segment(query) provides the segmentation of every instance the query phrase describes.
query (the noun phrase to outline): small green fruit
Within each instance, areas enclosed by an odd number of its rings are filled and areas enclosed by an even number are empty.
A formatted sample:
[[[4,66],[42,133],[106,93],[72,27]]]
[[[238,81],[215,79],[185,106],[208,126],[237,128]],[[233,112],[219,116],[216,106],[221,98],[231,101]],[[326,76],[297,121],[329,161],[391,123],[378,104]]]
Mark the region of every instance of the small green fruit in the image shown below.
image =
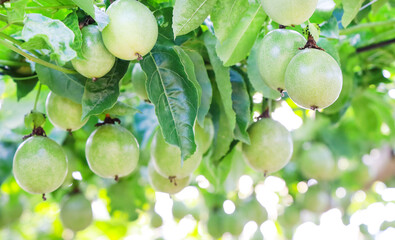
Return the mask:
[[[247,164],[256,170],[266,174],[275,172],[283,168],[290,160],[293,150],[293,144],[290,132],[282,125],[278,122],[268,118],[264,118],[259,121],[252,124],[248,131],[250,137],[251,143],[250,145],[243,143],[243,151]]]
[[[161,216],[154,211],[153,211],[151,215],[151,219],[150,223],[151,227],[156,228],[158,228],[163,225],[163,220]]]
[[[179,148],[175,146],[168,144],[164,139],[161,131],[159,130],[155,135],[151,145],[151,156],[153,164],[157,172],[166,178],[176,179],[178,183],[178,179],[182,179],[187,177],[196,170],[200,163],[202,159],[202,154],[198,144],[195,154],[194,153],[191,157],[187,159],[181,165],[181,153]]]
[[[46,118],[44,114],[40,112],[33,110],[29,113],[30,114],[25,115],[24,122],[26,127],[32,129],[34,129],[43,125],[44,125]]]
[[[67,174],[67,159],[64,151],[56,142],[46,137],[38,136],[33,136],[24,141],[18,148],[13,159],[13,171],[15,179],[20,187],[29,193],[38,194],[50,193],[60,187],[64,181]]]
[[[277,91],[282,92],[285,88],[285,73],[288,65],[292,58],[298,53],[299,49],[305,45],[306,40],[301,34],[297,32],[292,30],[278,29],[270,32],[265,36],[261,42],[259,52],[258,64],[261,76],[264,80],[268,86]]]
[[[330,196],[325,192],[318,188],[318,186],[314,186],[309,188],[309,189],[305,194],[303,204],[304,204],[304,208],[310,211],[318,213],[321,213],[329,209],[331,200]]]
[[[148,168],[148,174],[150,183],[153,188],[157,191],[171,194],[175,194],[179,192],[187,186],[189,185],[190,180],[190,176],[188,176],[184,178],[178,178],[171,181],[169,181],[169,179],[164,177],[157,172],[156,171],[154,167],[150,164]]]
[[[142,69],[140,64],[138,63],[136,63],[133,68],[132,74],[132,78],[133,88],[138,97],[142,100],[144,100],[148,99],[146,88],[147,75],[145,73]]]
[[[131,133],[126,129],[121,126],[112,124],[107,124],[97,128],[89,137],[86,143],[86,159],[91,170],[98,175],[105,178],[116,178],[128,175],[136,168],[139,158],[139,147],[137,141],[132,133]]]
[[[189,210],[187,206],[182,202],[176,201],[173,202],[172,213],[174,218],[178,220],[180,220],[184,218],[185,216],[189,214]]]
[[[261,3],[266,14],[274,21],[284,26],[299,25],[303,23],[309,19],[313,14],[317,6],[318,0],[262,0]]]
[[[303,152],[300,158],[300,168],[303,175],[308,178],[313,178],[317,180],[332,180],[337,177],[336,171],[337,171],[336,167],[336,163],[330,150],[327,146],[321,143],[314,143],[312,146]]]
[[[79,193],[70,196],[64,200],[61,206],[60,217],[63,224],[66,228],[70,229],[75,232],[80,231],[88,227],[92,223],[93,217],[91,203],[83,194]]]
[[[76,71],[82,75],[88,78],[98,78],[102,77],[109,72],[112,68],[115,62],[115,57],[108,51],[104,45],[100,31],[96,25],[89,25],[82,28],[82,46],[81,50],[83,58],[74,58],[71,62]]]
[[[47,115],[51,123],[55,126],[63,130],[68,131],[75,131],[79,129],[87,123],[88,119],[81,121],[82,113],[82,105],[74,102],[67,98],[57,95],[51,91],[48,95],[46,102],[46,109]]]
[[[285,75],[285,87],[290,98],[298,105],[304,108],[313,110],[325,108],[329,106],[336,101],[339,96],[342,89],[342,72],[338,64],[335,59],[325,52],[317,49],[306,49],[301,51],[292,59],[287,68]]]
[[[112,3],[106,12],[110,19],[109,23],[102,32],[103,41],[108,50],[115,56],[124,60],[132,60],[137,59],[139,55],[142,56],[146,55],[154,46],[157,40],[158,34],[158,28],[156,20],[152,12],[143,4],[135,0],[119,0]]]

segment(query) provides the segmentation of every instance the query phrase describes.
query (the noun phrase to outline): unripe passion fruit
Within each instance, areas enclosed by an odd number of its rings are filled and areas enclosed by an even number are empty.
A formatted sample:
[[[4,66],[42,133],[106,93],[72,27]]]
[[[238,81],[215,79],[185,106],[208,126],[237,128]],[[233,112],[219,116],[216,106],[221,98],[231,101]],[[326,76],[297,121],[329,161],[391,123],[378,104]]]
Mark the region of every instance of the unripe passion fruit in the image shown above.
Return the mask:
[[[81,50],[83,58],[76,58],[71,61],[73,66],[77,72],[84,76],[88,78],[99,78],[103,76],[109,72],[112,68],[115,62],[115,57],[108,51],[104,45],[101,34],[97,26],[93,25],[88,25],[90,26],[86,26],[81,30],[83,39],[82,42],[82,46]]]
[[[170,182],[169,179],[164,177],[158,173],[157,172],[151,163],[148,169],[148,174],[150,183],[153,188],[157,191],[171,194],[175,194],[179,192],[187,186],[189,185],[190,180],[190,176],[188,176],[184,178],[180,178],[175,181],[177,182]]]
[[[301,51],[292,59],[287,68],[285,75],[285,84],[289,97],[298,105],[304,108],[316,110],[315,109],[327,107],[334,103],[339,96],[342,88],[342,72],[335,59],[325,52],[317,49],[306,49]]]
[[[46,109],[47,115],[51,123],[55,126],[66,131],[74,131],[79,129],[87,123],[88,119],[81,121],[82,113],[82,105],[74,102],[67,98],[57,95],[51,91],[48,95],[46,102]]]
[[[191,157],[187,159],[181,165],[181,153],[179,148],[173,145],[167,143],[164,139],[161,131],[159,130],[155,135],[151,145],[151,153],[152,161],[157,172],[162,175],[162,176],[171,180],[175,179],[177,183],[179,179],[186,178],[198,167],[202,159],[202,154],[198,144],[198,146],[195,152]]]
[[[262,0],[261,3],[266,14],[274,21],[284,26],[299,25],[303,23],[309,19],[313,14],[317,6],[318,0]]]
[[[106,12],[110,19],[110,22],[102,32],[103,41],[108,50],[115,56],[121,59],[128,60],[133,60],[145,55],[154,47],[158,36],[158,28],[156,20],[151,11],[143,4],[134,0],[119,0],[110,5]]]
[[[67,173],[67,158],[62,148],[54,141],[46,137],[38,136],[33,136],[24,141],[18,148],[15,154],[13,162],[13,170],[14,176],[19,186],[27,192],[35,194],[40,194],[49,193],[55,190],[62,185]]]
[[[86,156],[90,169],[96,174],[105,178],[116,178],[128,175],[136,168],[139,158],[139,147],[137,141],[132,133],[131,133],[126,129],[121,126],[112,124],[108,124],[98,127],[89,137],[86,144]]]
[[[288,65],[292,58],[296,55],[300,48],[304,46],[307,40],[298,32],[291,30],[280,29],[269,32],[263,39],[259,51],[258,64],[261,76],[264,80],[268,86],[275,90],[281,91],[285,90],[285,72]]]
[[[138,63],[136,63],[133,68],[132,74],[132,78],[133,88],[135,91],[135,92],[140,99],[144,100],[148,99],[146,88],[147,75],[145,73],[142,69],[140,64]]]
[[[91,203],[82,193],[78,193],[72,195],[64,200],[61,206],[60,217],[62,222],[65,227],[74,231],[75,232],[80,231],[88,227],[92,222],[93,216],[92,212]]]
[[[243,143],[243,151],[247,164],[256,170],[266,174],[278,171],[286,165],[290,160],[293,150],[293,144],[290,132],[282,125],[278,122],[268,118],[264,118],[259,121],[252,124],[248,131],[250,137],[251,143],[250,145]]]
[[[313,178],[317,180],[331,180],[337,177],[336,170],[336,164],[332,154],[330,150],[326,145],[319,143],[315,143],[308,149],[303,152],[300,158],[300,165],[301,171],[304,176],[308,178]]]
[[[303,202],[304,208],[310,211],[318,213],[321,213],[329,209],[330,207],[331,202],[331,198],[328,193],[318,188],[318,186],[313,186],[305,193]]]

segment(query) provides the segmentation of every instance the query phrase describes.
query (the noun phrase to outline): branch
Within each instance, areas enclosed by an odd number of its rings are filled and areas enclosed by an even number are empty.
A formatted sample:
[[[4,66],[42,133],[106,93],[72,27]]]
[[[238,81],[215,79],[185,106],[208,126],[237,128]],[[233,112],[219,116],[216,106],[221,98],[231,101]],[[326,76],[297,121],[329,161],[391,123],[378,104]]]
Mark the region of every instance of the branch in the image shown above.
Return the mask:
[[[358,53],[360,53],[372,50],[378,48],[379,48],[395,43],[395,39],[391,39],[389,40],[377,43],[363,47],[359,48],[356,49],[357,54]]]
[[[352,27],[350,27],[346,29],[342,29],[339,31],[340,35],[345,35],[352,34],[358,32],[359,32],[362,30],[378,27],[387,26],[387,27],[391,27],[391,25],[395,25],[395,19],[390,19],[390,20],[378,22],[373,22],[362,24],[356,25]]]
[[[20,49],[16,47],[11,43],[8,42],[8,41],[1,39],[0,40],[0,44],[1,44],[13,51],[38,64],[63,72],[67,74],[73,74],[77,73],[73,70],[61,67],[62,66],[58,66],[38,58],[26,53]]]

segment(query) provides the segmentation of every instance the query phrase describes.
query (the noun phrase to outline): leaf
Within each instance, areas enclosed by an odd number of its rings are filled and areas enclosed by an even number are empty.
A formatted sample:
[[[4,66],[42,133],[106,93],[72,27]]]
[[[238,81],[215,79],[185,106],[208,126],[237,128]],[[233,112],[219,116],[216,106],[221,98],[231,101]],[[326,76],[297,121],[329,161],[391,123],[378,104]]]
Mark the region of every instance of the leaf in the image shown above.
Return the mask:
[[[156,17],[158,24],[158,42],[162,40],[162,41],[166,40],[171,42],[174,40],[174,36],[172,28],[172,26],[173,8],[170,7],[166,8],[162,8],[154,12],[154,16]]]
[[[232,108],[232,88],[230,80],[229,68],[224,67],[222,63],[216,54],[215,49],[216,39],[211,33],[207,31],[204,36],[204,40],[206,47],[208,51],[209,57],[214,70],[215,76],[215,81],[222,100],[223,105],[227,118],[229,122],[229,126],[232,131],[235,127],[236,118],[235,113]]]
[[[93,0],[72,0],[77,6],[83,10],[89,15],[93,17],[95,17],[95,10],[93,2]]]
[[[193,127],[196,117],[199,103],[198,98],[198,91],[186,72],[183,64],[177,52],[173,46],[166,45],[166,46],[157,44],[150,53],[146,55],[142,61],[141,65],[148,78],[146,83],[146,87],[149,99],[155,106],[155,111],[165,139],[168,143],[179,147],[181,151],[181,161],[188,159],[196,150]]]
[[[12,10],[7,11],[7,15],[8,21],[9,24],[16,23],[22,23],[24,19],[25,15],[25,9],[27,5],[28,1],[29,0],[19,0],[15,1],[11,1],[10,7],[11,5]]]
[[[73,31],[68,28],[64,23],[59,20],[55,20],[44,16],[40,14],[28,14],[24,22],[24,26],[22,30],[22,34],[21,38],[27,43],[22,44],[22,48],[29,50],[35,49],[33,47],[41,46],[42,47],[38,49],[52,49],[50,54],[51,60],[59,61],[58,63],[61,65],[71,60],[77,56],[76,51],[73,50],[71,46],[74,41],[74,35]],[[42,46],[44,42],[46,43],[47,47]]]
[[[220,42],[222,43],[226,38],[233,30],[235,26],[240,20],[244,14],[247,10],[249,6],[248,0],[217,0],[216,6],[210,16],[211,20],[212,20],[215,32],[215,35]]]
[[[357,15],[361,7],[364,0],[342,0],[343,7],[344,11],[344,13],[342,17],[342,24],[345,29]]]
[[[77,53],[78,56],[83,58],[81,51],[82,45],[82,33],[79,27],[78,17],[76,13],[77,12],[71,12],[63,21],[63,22],[67,27],[73,31],[74,35],[74,40],[72,45],[71,46]]]
[[[194,65],[191,59],[190,59],[188,55],[182,48],[178,46],[174,46],[174,49],[177,53],[184,67],[184,71],[187,75],[189,80],[193,83],[195,88],[196,88],[198,95],[198,108],[200,108],[200,105],[202,93],[202,89],[199,84],[199,83],[196,78],[195,72]]]
[[[339,32],[338,23],[336,17],[332,16],[321,28],[321,35],[326,37],[329,38],[338,39],[339,37]]]
[[[191,59],[194,65],[195,73],[197,80],[199,83],[202,90],[202,93],[200,105],[198,112],[198,118],[197,116],[198,121],[201,126],[204,126],[204,121],[207,114],[209,110],[212,99],[212,88],[210,80],[208,76],[204,61],[202,57],[198,52],[191,50],[185,50],[185,51]]]
[[[23,80],[15,81],[17,88],[17,97],[18,101],[22,98],[24,97],[32,91],[36,85],[38,80],[37,76],[36,78],[31,79],[27,80]]]
[[[231,69],[230,72],[230,77],[232,85],[232,94],[233,108],[236,114],[236,127],[234,131],[235,138],[240,140],[245,143],[250,144],[250,139],[247,130],[250,120],[251,115],[250,108],[250,98],[248,93],[247,88],[242,75],[235,70]]]
[[[141,147],[140,149],[144,149],[147,144],[148,143],[150,138],[153,134],[158,125],[158,122],[155,114],[155,110],[154,105],[143,102],[136,108],[140,111],[134,115],[133,122],[133,128],[134,132],[133,132],[135,136],[139,142]]]
[[[216,46],[217,53],[220,59],[221,59],[225,66],[230,66],[235,64],[244,59],[249,53],[254,44],[255,41],[259,34],[265,19],[267,18],[260,4],[252,4],[244,15],[242,19],[234,26],[232,30],[223,41],[222,43],[218,42]]]
[[[217,0],[176,0],[173,12],[173,26],[174,37],[186,34],[200,26],[204,21],[210,13],[214,6]]]
[[[272,89],[265,83],[259,72],[258,59],[259,48],[261,44],[261,42],[263,38],[259,38],[254,45],[248,58],[247,63],[247,71],[249,79],[254,89],[262,94],[264,98],[274,99],[278,99],[281,98],[281,94],[279,92]]]
[[[70,99],[77,103],[81,103],[84,91],[85,81],[86,83],[86,78],[78,74],[66,74],[62,72],[44,66],[36,63],[36,70],[39,80],[42,84],[47,85],[50,89],[52,91],[56,94]]]
[[[84,92],[82,99],[82,119],[85,119],[92,115],[99,114],[110,108],[114,106],[117,101],[119,94],[119,83],[122,78],[128,69],[129,63],[128,61],[119,60],[115,62],[115,63],[113,68],[103,77],[99,78],[95,81],[90,80],[86,81]]]
[[[110,20],[108,15],[95,5],[94,8],[95,12],[94,16],[92,16],[96,22],[100,31],[102,31],[108,24]]]
[[[213,84],[213,99],[210,110],[212,117],[215,132],[213,141],[212,146],[213,152],[211,158],[212,162],[217,165],[219,161],[228,151],[233,140],[233,136],[234,126],[232,127],[228,117],[222,100],[218,90],[217,85]]]

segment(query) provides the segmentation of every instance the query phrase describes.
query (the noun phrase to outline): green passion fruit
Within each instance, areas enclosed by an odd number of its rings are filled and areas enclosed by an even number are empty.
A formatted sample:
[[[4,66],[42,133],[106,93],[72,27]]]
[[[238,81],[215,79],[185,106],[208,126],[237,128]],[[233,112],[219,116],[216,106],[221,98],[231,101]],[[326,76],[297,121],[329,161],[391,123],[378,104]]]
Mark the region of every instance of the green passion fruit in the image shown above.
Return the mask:
[[[113,124],[106,124],[97,128],[89,137],[86,143],[86,151],[85,151],[88,164],[91,170],[96,174],[104,178],[115,178],[116,180],[120,177],[128,175],[136,168],[139,158],[139,147],[137,141],[132,133],[131,133],[126,129],[121,126]]]
[[[74,102],[67,98],[58,95],[52,92],[51,91],[48,95],[46,102],[46,112],[49,119],[52,124],[57,127],[63,130],[68,131],[74,131],[79,129],[86,124],[89,119],[81,120],[82,114],[82,105]]]
[[[148,99],[146,88],[147,75],[145,73],[142,69],[140,64],[138,63],[136,63],[133,68],[132,74],[132,78],[133,88],[138,97],[142,100],[144,100]]]
[[[195,153],[191,157],[187,159],[181,165],[181,152],[179,148],[173,145],[167,143],[164,138],[160,129],[155,135],[151,145],[151,158],[156,171],[164,177],[169,179],[171,181],[181,179],[188,177],[193,171],[197,169],[202,159],[202,153],[198,143]]]
[[[61,205],[60,216],[62,222],[65,227],[74,231],[75,232],[80,231],[88,227],[92,223],[93,217],[91,203],[82,193],[76,193],[78,194],[73,194],[68,197],[63,201]]]
[[[13,163],[13,171],[15,179],[20,187],[29,193],[38,194],[50,193],[60,187],[64,181],[67,174],[67,160],[66,155],[61,146],[54,141],[46,137],[38,136],[33,136],[24,141],[18,148],[14,156]]]
[[[270,32],[264,37],[260,44],[259,53],[258,64],[261,76],[268,86],[273,89],[282,92],[285,88],[285,75],[286,69],[289,63],[294,56],[298,53],[299,49],[305,45],[306,40],[301,34],[297,32],[292,30],[278,29]]]
[[[158,34],[158,28],[156,20],[152,12],[143,4],[135,0],[119,0],[110,5],[106,12],[110,19],[109,23],[102,32],[103,41],[108,50],[115,56],[124,60],[132,60],[140,58],[148,53],[154,46],[157,40]]]
[[[82,58],[74,58],[71,62],[75,70],[85,77],[90,78],[99,78],[103,76],[109,72],[112,68],[115,62],[115,57],[108,51],[104,45],[100,31],[96,25],[89,25],[82,28],[82,46],[81,50],[82,54]]]
[[[250,137],[251,143],[250,145],[243,143],[243,151],[247,164],[256,170],[267,174],[275,172],[283,168],[290,160],[293,150],[293,144],[290,132],[282,125],[280,123],[269,118],[264,118],[252,124],[248,131]]]
[[[342,71],[335,59],[325,52],[317,49],[304,49],[297,54],[290,62],[286,70],[285,77],[285,84],[289,97],[298,105],[304,108],[313,110],[325,108],[329,106],[336,101],[339,96],[342,89]]]
[[[178,178],[172,182],[171,182],[166,178],[161,175],[157,172],[152,164],[150,164],[148,168],[148,174],[150,183],[153,188],[157,191],[171,194],[175,194],[179,192],[187,186],[189,185],[190,179],[192,177],[188,176],[183,178]]]
[[[261,2],[263,9],[270,18],[274,21],[284,26],[299,25],[303,23],[309,19],[313,14],[318,4],[318,0],[262,0]]]
[[[299,160],[301,171],[304,176],[308,178],[312,178],[318,180],[332,180],[337,177],[336,163],[331,151],[327,146],[321,143],[315,143],[306,150],[304,150]]]

